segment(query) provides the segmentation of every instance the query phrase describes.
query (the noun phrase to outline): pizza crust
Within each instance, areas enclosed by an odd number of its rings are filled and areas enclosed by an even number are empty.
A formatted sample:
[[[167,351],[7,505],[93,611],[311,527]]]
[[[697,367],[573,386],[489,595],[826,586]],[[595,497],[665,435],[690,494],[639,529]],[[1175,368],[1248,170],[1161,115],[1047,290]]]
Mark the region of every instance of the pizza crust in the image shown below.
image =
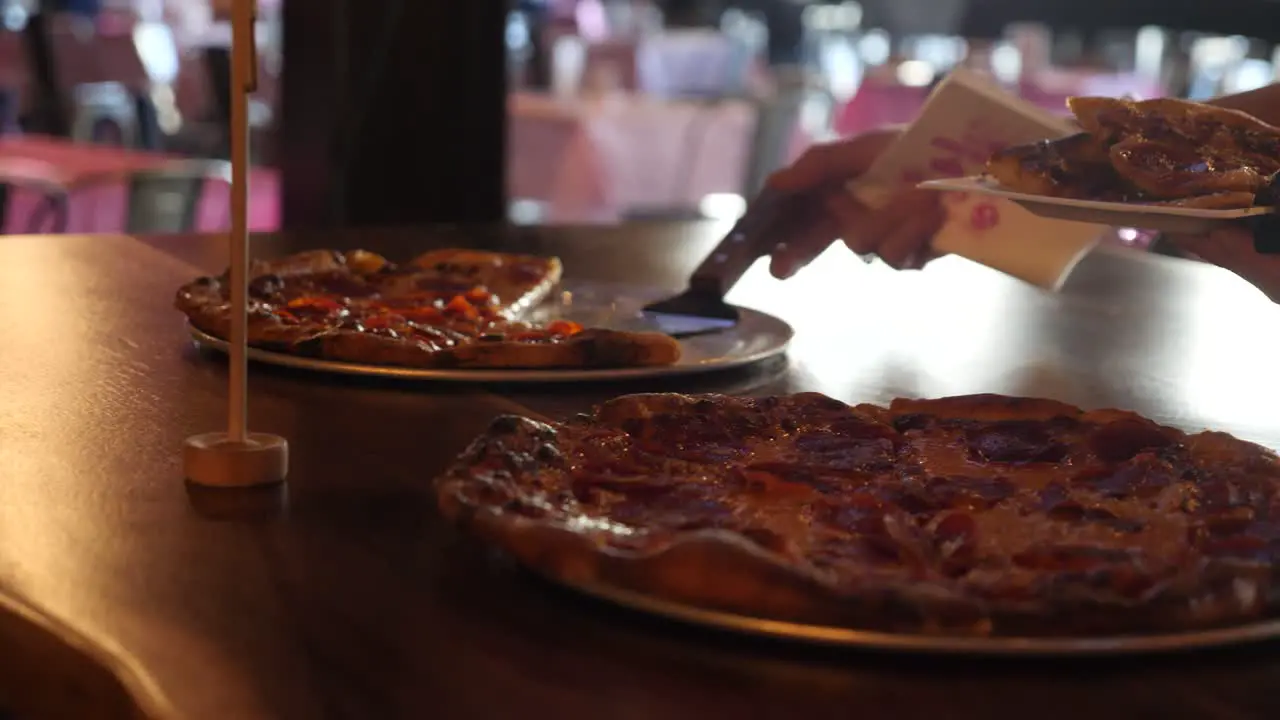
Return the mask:
[[[442,353],[442,364],[450,367],[484,369],[516,367],[525,368],[603,368],[663,366],[675,363],[680,358],[680,348],[677,341],[666,335],[655,333],[636,333],[594,329],[588,329],[556,344],[508,342],[482,342],[452,348]]]
[[[483,342],[438,349],[421,342],[413,342],[362,333],[339,330],[315,336],[317,356],[348,362],[421,368],[495,369],[502,368],[601,368],[669,365],[679,358],[679,344],[669,336],[646,333],[621,333],[603,330],[586,330],[564,341],[553,344],[509,342]]]

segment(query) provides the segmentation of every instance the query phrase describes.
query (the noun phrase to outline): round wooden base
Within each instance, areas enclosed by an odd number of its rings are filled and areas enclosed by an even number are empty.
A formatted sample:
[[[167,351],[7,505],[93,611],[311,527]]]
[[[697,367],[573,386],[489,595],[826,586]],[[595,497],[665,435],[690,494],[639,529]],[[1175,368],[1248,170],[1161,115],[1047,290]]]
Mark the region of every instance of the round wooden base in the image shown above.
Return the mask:
[[[286,440],[279,436],[261,433],[250,433],[246,442],[231,442],[224,431],[191,436],[185,441],[183,455],[184,472],[187,479],[196,484],[214,487],[250,487],[284,482],[288,471],[288,445]]]

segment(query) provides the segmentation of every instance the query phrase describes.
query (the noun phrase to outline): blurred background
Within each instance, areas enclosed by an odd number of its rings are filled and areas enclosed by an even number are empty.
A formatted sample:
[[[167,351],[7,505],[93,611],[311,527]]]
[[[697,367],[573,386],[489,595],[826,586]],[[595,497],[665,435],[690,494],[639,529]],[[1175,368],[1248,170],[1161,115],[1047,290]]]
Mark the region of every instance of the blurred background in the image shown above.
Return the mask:
[[[814,143],[913,118],[932,84],[954,67],[986,73],[1010,91],[1058,113],[1068,95],[1173,96],[1201,99],[1269,84],[1280,71],[1280,0],[1222,0],[1176,3],[1141,0],[863,0],[859,2],[806,2],[802,0],[508,0],[505,34],[507,77],[507,193],[512,221],[523,223],[613,223],[636,219],[734,216],[767,175]],[[228,6],[220,0],[0,0],[0,208],[5,232],[175,232],[224,229],[227,223]],[[285,0],[259,0],[259,83],[251,111],[254,162],[251,228],[273,230],[281,223],[278,162],[280,77],[288,62],[281,19]]]

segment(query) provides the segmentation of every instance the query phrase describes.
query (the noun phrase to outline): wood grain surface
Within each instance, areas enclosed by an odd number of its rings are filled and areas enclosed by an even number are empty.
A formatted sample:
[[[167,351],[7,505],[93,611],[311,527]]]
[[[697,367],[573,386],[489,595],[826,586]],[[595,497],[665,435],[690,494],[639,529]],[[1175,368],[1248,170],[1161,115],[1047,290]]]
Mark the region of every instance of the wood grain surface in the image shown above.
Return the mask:
[[[1211,426],[1280,447],[1280,382],[1275,375],[1280,312],[1251,288],[1218,269],[1161,258],[1101,252],[1083,261],[1061,295],[1043,293],[961,260],[945,259],[918,273],[898,273],[834,252],[786,284],[773,281],[758,266],[731,298],[788,319],[799,333],[788,362],[728,375],[663,383],[478,387],[357,381],[255,367],[251,375],[253,429],[282,434],[292,443],[291,479],[283,489],[228,493],[189,489],[181,477],[179,450],[185,436],[219,428],[224,418],[225,364],[192,348],[171,302],[175,288],[195,274],[222,271],[226,251],[217,237],[30,236],[0,238],[0,590],[96,645],[86,656],[58,632],[0,608],[0,699],[56,717],[158,716],[196,720],[466,718],[1028,718],[1280,718],[1280,661],[1275,644],[1221,652],[1107,661],[980,661],[808,649],[690,629],[605,606],[537,581],[441,525],[430,492],[431,477],[499,412],[566,415],[619,392],[652,388],[760,393],[818,390],[848,401],[988,391],[1048,396],[1087,406],[1121,406],[1188,428]],[[561,254],[571,276],[675,286],[725,228],[708,224],[572,230],[439,229],[262,238],[254,246],[262,256],[320,246],[372,248],[396,258],[451,243]],[[74,715],[47,708],[51,691],[72,682],[94,689]],[[112,705],[124,692],[134,707]]]

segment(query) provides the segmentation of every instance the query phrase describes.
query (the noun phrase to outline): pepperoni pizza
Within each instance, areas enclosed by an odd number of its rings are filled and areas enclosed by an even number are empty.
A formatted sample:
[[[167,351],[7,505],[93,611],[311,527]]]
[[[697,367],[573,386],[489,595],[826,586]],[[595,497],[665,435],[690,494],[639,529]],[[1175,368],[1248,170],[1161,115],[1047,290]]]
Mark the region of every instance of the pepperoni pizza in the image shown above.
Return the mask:
[[[248,303],[248,343],[252,346],[282,352],[364,364],[432,368],[590,368],[669,365],[679,360],[679,343],[666,335],[587,328],[565,320],[533,325],[520,319],[547,297],[561,278],[559,259],[468,250],[447,249],[428,252],[401,266],[362,249],[345,253],[323,249],[251,264]],[[197,279],[178,290],[176,305],[196,328],[220,338],[229,338],[231,305],[228,275]]]
[[[516,416],[500,417],[435,484],[442,512],[539,571],[572,584],[609,586],[701,607],[773,619],[909,633],[1041,637],[1156,633],[1247,622],[1270,616],[1280,600],[1276,570],[1280,552],[1280,462],[1271,451],[1220,432],[1185,433],[1122,410],[1083,410],[1055,401],[986,395],[851,406],[817,394],[753,398],[707,395],[648,394],[619,397],[566,422],[547,423]]]

